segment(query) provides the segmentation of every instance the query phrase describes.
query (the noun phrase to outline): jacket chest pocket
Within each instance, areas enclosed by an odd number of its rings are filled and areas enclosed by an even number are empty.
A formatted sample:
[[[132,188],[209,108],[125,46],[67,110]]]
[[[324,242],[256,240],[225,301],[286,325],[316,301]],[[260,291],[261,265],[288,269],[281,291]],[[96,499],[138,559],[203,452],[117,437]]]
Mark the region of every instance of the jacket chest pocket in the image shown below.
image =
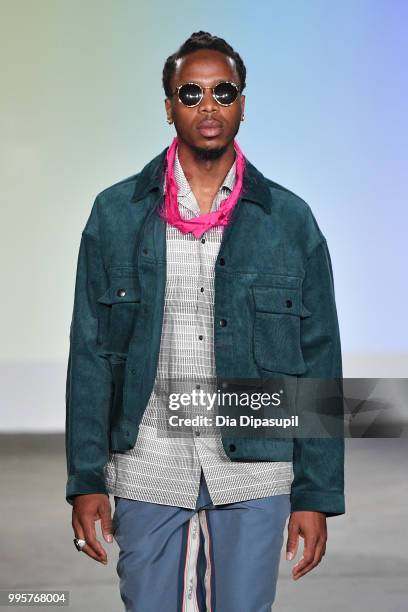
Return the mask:
[[[137,317],[140,310],[140,294],[137,286],[136,279],[132,279],[128,277],[113,279],[111,286],[106,291],[98,300],[100,317],[99,328],[99,342],[104,345],[107,352],[127,354],[129,343],[132,337]]]
[[[312,314],[303,305],[301,299],[301,289],[297,287],[289,287],[258,285],[253,285],[252,290],[255,308],[255,313],[253,333],[253,348],[255,361],[260,368],[269,371],[292,375],[300,375],[306,371],[307,367],[303,358],[301,343],[301,319]]]

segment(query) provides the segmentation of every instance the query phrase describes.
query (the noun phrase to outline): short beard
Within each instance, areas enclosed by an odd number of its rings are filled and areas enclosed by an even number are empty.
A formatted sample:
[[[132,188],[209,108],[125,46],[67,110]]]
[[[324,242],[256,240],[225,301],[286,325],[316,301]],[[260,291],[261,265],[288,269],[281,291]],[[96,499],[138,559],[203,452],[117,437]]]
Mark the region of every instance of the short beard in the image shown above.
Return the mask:
[[[198,159],[205,161],[211,161],[216,160],[223,156],[227,150],[228,144],[221,147],[212,149],[208,149],[192,145],[191,148],[194,153]]]

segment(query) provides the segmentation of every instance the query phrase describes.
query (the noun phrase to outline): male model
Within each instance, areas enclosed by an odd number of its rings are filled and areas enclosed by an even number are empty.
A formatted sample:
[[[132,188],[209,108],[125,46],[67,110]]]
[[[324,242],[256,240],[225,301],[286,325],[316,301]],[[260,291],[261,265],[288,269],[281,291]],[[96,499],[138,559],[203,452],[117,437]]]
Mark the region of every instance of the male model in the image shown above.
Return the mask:
[[[326,518],[344,513],[344,440],[340,438],[229,437],[216,428],[193,426],[177,435],[169,433],[167,384],[187,379],[195,390],[208,389],[216,378],[334,378],[342,376],[341,353],[330,257],[327,244],[308,205],[292,192],[264,177],[246,158],[235,137],[244,118],[246,69],[240,55],[224,40],[202,31],[193,34],[165,63],[163,74],[167,120],[177,131],[171,143],[138,173],[102,191],[97,197],[82,236],[79,252],[67,379],[66,445],[68,472],[66,499],[73,506],[72,521],[77,549],[106,564],[108,555],[96,536],[95,523],[98,519],[106,542],[116,541],[120,549],[117,569],[126,611],[177,611],[264,612],[273,608],[285,524],[288,517],[287,560],[297,555],[299,536],[304,538],[303,556],[292,569],[295,581],[315,567],[326,552]],[[259,100],[256,112],[265,113],[271,101]],[[108,493],[114,494],[115,510],[112,520]]]

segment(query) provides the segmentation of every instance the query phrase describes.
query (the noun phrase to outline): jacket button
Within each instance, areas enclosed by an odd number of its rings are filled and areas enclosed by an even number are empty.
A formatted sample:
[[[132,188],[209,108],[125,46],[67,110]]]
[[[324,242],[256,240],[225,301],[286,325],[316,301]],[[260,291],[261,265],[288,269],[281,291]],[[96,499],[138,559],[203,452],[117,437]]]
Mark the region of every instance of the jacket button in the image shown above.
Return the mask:
[[[132,368],[131,370],[130,368],[130,373],[133,375],[135,375],[137,371],[136,369]]]
[[[147,248],[143,248],[143,253],[146,254],[148,253],[148,249]]]
[[[225,265],[225,259],[223,258],[221,258],[219,262],[221,266]]]
[[[234,444],[230,444],[229,446],[229,450],[231,451],[235,451],[236,450],[236,446]]]
[[[289,308],[293,307],[292,306],[292,300],[288,299],[287,301],[286,299],[286,306]]]
[[[224,319],[220,319],[219,323],[221,327],[222,326],[226,326],[227,325],[227,321]]]
[[[117,290],[117,296],[122,297],[124,297],[126,294],[126,289],[122,288]]]

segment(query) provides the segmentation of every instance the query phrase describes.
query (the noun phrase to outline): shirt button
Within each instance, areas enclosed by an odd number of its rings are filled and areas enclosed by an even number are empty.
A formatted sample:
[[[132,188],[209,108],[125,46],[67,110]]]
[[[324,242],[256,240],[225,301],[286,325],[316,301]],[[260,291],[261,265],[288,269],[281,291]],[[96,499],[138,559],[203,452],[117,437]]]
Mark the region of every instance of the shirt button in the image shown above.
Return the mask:
[[[227,321],[224,319],[220,319],[219,323],[221,327],[222,326],[226,326],[227,325]]]
[[[204,287],[201,287],[200,291],[203,292],[204,292]]]
[[[200,431],[196,430],[195,432],[195,436],[198,436],[196,437],[200,436]]]
[[[200,341],[201,340],[203,339],[203,335],[199,335],[198,337]]]
[[[116,293],[118,297],[124,297],[126,294],[126,289],[122,288],[120,289],[118,289]]]
[[[196,384],[196,389],[200,389],[200,384]]]
[[[202,242],[204,245],[205,241],[205,238],[202,238],[201,240],[201,244]]]

